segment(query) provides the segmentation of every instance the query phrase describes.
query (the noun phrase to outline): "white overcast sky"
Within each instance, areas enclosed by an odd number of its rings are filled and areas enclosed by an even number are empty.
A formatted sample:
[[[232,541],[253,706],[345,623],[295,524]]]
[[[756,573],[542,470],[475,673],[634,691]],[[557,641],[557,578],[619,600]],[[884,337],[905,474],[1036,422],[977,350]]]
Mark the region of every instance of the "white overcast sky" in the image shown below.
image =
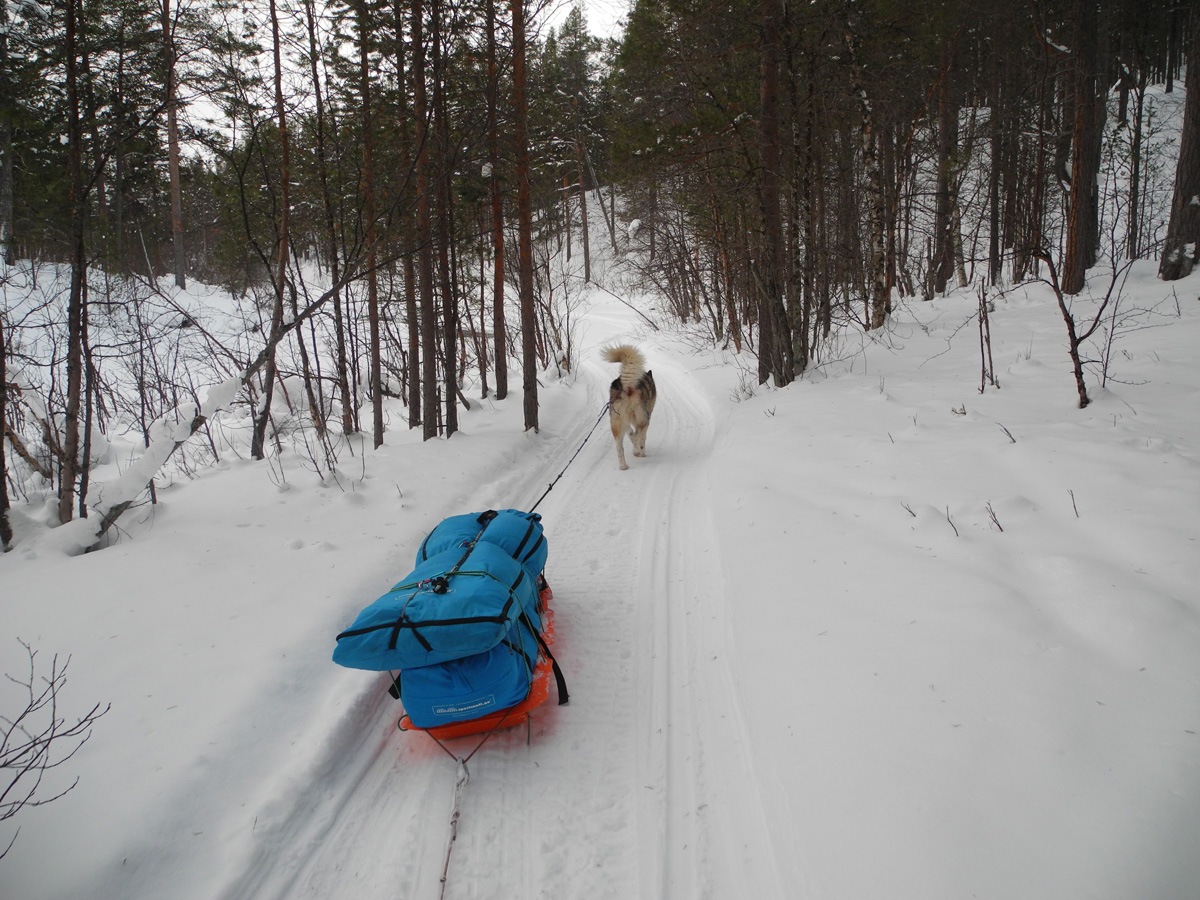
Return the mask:
[[[631,7],[633,0],[582,0],[586,20],[591,33],[602,38],[617,36],[621,21]],[[557,24],[581,0],[548,0],[544,21],[551,25]]]

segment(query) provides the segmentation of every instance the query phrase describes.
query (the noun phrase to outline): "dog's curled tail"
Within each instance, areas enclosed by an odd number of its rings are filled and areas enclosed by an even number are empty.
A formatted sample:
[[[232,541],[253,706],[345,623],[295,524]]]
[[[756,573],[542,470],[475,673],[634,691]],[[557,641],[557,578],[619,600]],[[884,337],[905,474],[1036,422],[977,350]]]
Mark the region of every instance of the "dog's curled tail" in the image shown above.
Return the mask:
[[[619,376],[623,387],[631,389],[644,374],[645,360],[639,350],[629,345],[621,345],[604,349],[604,357],[608,362],[619,363],[621,367]]]

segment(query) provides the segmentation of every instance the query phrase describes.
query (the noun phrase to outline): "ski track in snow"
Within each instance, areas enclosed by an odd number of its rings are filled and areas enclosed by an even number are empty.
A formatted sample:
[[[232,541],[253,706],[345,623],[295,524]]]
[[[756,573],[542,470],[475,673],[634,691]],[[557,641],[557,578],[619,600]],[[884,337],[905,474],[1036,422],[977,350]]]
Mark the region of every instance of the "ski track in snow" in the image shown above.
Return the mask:
[[[260,832],[257,856],[222,895],[229,900],[300,898],[541,898],[595,900],[627,898],[780,897],[766,825],[725,644],[724,573],[712,510],[710,457],[714,431],[714,411],[690,375],[644,342],[660,391],[645,459],[631,459],[630,471],[619,472],[605,415],[568,471],[540,504],[551,548],[546,572],[555,594],[556,654],[566,675],[572,703],[558,708],[555,695],[533,713],[531,725],[447,742],[444,750],[423,733],[397,733],[400,706],[383,693],[384,680],[344,718],[350,735],[329,747],[321,769]],[[612,373],[593,351],[582,362],[589,409],[564,435],[552,457],[503,487],[525,499],[539,496],[585,439],[605,398]],[[447,854],[456,772],[455,758],[472,754],[444,891],[440,881]]]

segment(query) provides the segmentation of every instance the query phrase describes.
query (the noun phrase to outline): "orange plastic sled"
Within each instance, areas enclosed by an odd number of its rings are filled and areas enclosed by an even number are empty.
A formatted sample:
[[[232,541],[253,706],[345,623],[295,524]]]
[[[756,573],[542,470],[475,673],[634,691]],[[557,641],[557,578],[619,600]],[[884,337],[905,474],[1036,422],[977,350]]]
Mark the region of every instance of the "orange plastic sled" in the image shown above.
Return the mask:
[[[552,658],[544,652],[539,652],[530,691],[525,700],[513,706],[478,718],[423,728],[413,725],[407,714],[402,715],[398,723],[399,729],[403,731],[423,731],[438,740],[467,736],[514,726],[528,721],[530,712],[549,697],[551,683],[554,679]],[[554,643],[554,616],[549,604],[553,597],[553,593],[548,583],[543,580],[539,595],[542,629],[540,634],[548,648]],[[560,697],[560,702],[565,702],[565,697]]]

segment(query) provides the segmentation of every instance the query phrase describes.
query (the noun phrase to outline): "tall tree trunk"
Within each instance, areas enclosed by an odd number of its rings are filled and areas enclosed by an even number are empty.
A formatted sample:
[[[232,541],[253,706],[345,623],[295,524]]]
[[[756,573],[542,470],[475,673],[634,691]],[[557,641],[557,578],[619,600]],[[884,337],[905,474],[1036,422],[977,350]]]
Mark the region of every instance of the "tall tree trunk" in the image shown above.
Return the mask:
[[[581,229],[584,258],[584,275],[585,283],[591,283],[591,267],[590,244],[585,176],[583,145],[582,139],[576,139],[579,196],[581,219]]]
[[[83,286],[84,294],[84,314],[82,319],[81,344],[83,367],[83,410],[81,444],[79,456],[78,493],[76,502],[77,514],[81,517],[87,517],[86,503],[90,482],[90,463],[92,456],[92,438],[95,426],[95,413],[98,377],[95,368],[89,334],[89,318],[87,312],[87,284],[86,279]]]
[[[445,67],[443,39],[442,0],[431,0],[431,39],[433,78],[433,110],[435,126],[434,144],[437,156],[436,182],[438,186],[438,262],[442,301],[443,366],[445,385],[445,433],[448,438],[458,430],[457,406],[459,389],[457,368],[458,308],[450,255],[454,213],[451,182],[452,168],[448,114],[445,93]]]
[[[14,198],[12,150],[13,85],[9,76],[9,54],[8,49],[9,11],[7,2],[0,2],[0,263],[11,265],[15,262],[13,245],[14,237]]]
[[[437,330],[434,289],[434,272],[429,171],[427,73],[422,0],[413,0],[412,21],[414,97],[413,113],[416,145],[415,176],[417,199],[418,286],[421,321],[423,439],[428,440],[438,435],[438,397],[436,340]]]
[[[868,269],[870,289],[868,327],[873,330],[882,327],[890,307],[890,292],[887,279],[887,260],[885,236],[886,198],[878,156],[874,113],[857,53],[857,39],[849,25],[845,37],[849,58],[853,92],[859,99],[861,120],[860,137],[863,165],[867,178],[867,210],[870,260]]]
[[[582,147],[584,158],[591,179],[600,209],[610,236],[611,245],[614,252],[618,250],[615,221],[615,208],[610,212],[609,207],[605,204],[603,192],[586,146]],[[613,202],[615,207],[615,198]]]
[[[377,448],[384,443],[384,431],[380,317],[377,268],[378,263],[373,158],[373,124],[368,42],[371,32],[366,0],[359,0],[357,7],[360,55],[359,65],[363,143],[363,193],[367,251],[366,273],[370,348],[369,353],[369,385],[372,401],[373,446]]]
[[[1052,109],[1053,83],[1050,71],[1052,56],[1048,47],[1042,59],[1043,69],[1039,82],[1038,127],[1036,131],[1035,153],[1029,210],[1018,252],[1014,254],[1013,281],[1022,281],[1028,270],[1039,266],[1044,230],[1044,210],[1049,178],[1047,167],[1052,157],[1049,139],[1053,118]]]
[[[280,203],[274,277],[274,299],[270,332],[272,340],[282,329],[287,270],[289,254],[290,204],[290,156],[286,114],[282,86],[281,46],[276,1],[271,0],[269,5],[272,33],[275,109],[279,130],[281,160],[280,165]],[[266,434],[270,421],[276,375],[277,375],[274,346],[264,366],[262,407],[255,422],[251,450],[252,459],[265,459]]]
[[[938,123],[938,165],[934,230],[934,254],[931,262],[932,294],[944,293],[954,272],[955,246],[952,223],[956,204],[955,188],[957,180],[956,168],[959,145],[958,123],[959,107],[951,92],[950,80],[955,61],[953,53],[949,51],[943,65],[942,81],[939,90]]]
[[[804,252],[800,277],[801,288],[800,337],[797,367],[800,372],[806,371],[812,358],[813,343],[810,332],[816,300],[817,258],[817,168],[815,140],[817,107],[816,102],[817,89],[814,72],[816,65],[815,55],[808,54],[806,79],[807,89],[801,147],[801,189],[799,193],[800,221],[803,237]]]
[[[171,14],[171,0],[161,0],[160,8],[164,59],[168,154],[168,168],[175,285],[181,289],[186,287],[186,260],[183,230],[180,167],[180,146],[177,116],[177,95],[176,52],[174,23]]]
[[[1001,95],[1002,75],[999,54],[993,54],[991,62],[989,102],[990,163],[988,177],[989,228],[988,275],[989,284],[996,285],[999,281],[1002,273],[1001,206],[1001,169],[1005,162],[1003,158],[1004,137],[1000,121],[1002,108]]]
[[[1180,4],[1173,4],[1168,14],[1168,37],[1165,89],[1165,93],[1172,93],[1181,55],[1180,44],[1182,39],[1179,21],[1181,12]]]
[[[495,0],[487,0],[486,9],[488,82],[487,87],[487,118],[492,250],[493,254],[493,343],[496,398],[501,401],[508,396],[507,340],[505,314],[505,247],[503,206],[500,177],[500,157],[498,124],[499,84],[496,39],[496,19]]]
[[[414,263],[411,238],[405,236],[402,240],[405,246],[405,254],[403,262],[407,349],[408,353],[408,386],[407,401],[409,405],[408,424],[411,429],[421,424],[422,391],[421,364],[421,334],[416,267]]]
[[[1096,199],[1099,158],[1098,132],[1102,127],[1097,100],[1098,11],[1097,0],[1076,0],[1075,9],[1076,33],[1073,59],[1074,113],[1071,153],[1071,185],[1068,212],[1065,253],[1062,276],[1062,291],[1067,294],[1078,294],[1085,285],[1087,268],[1094,263],[1094,242],[1098,227]]]
[[[86,201],[82,172],[82,128],[80,118],[79,85],[79,52],[78,30],[82,10],[77,0],[67,0],[65,45],[68,116],[68,182],[70,213],[70,253],[71,275],[68,301],[67,374],[58,511],[60,522],[64,524],[72,520],[74,513],[80,442],[80,411],[83,374],[83,356],[82,347],[85,306],[86,259],[85,238]]]
[[[1131,129],[1129,196],[1127,223],[1127,255],[1129,259],[1138,259],[1141,255],[1141,165],[1143,134],[1143,122],[1145,91],[1147,79],[1144,62],[1139,67],[1135,90],[1134,118]]]
[[[0,552],[6,552],[11,549],[13,534],[9,518],[10,502],[8,491],[8,478],[6,458],[7,406],[8,383],[7,374],[7,360],[8,354],[5,333],[4,315],[0,313]]]
[[[526,74],[526,0],[512,0],[513,46],[513,88],[515,155],[518,209],[518,276],[522,334],[523,411],[525,429],[538,431],[537,338],[532,243],[532,207],[530,181],[530,154],[528,142],[528,108]]]
[[[479,252],[480,257],[479,286],[479,318],[477,327],[471,316],[470,301],[465,303],[469,326],[475,337],[480,376],[480,398],[486,400],[491,394],[489,383],[489,356],[487,330],[487,319],[488,245],[491,239],[491,227],[483,204],[481,201],[477,210],[477,226],[480,239]]]
[[[1188,55],[1185,79],[1185,111],[1176,171],[1172,208],[1159,269],[1159,276],[1167,282],[1189,275],[1196,261],[1196,248],[1200,242],[1200,205],[1194,201],[1200,194],[1200,13],[1199,4],[1193,3],[1191,20],[1193,37]]]
[[[780,42],[783,25],[783,6],[781,0],[762,0],[760,11],[760,39],[759,197],[763,227],[758,309],[759,335],[758,379],[760,384],[772,378],[778,387],[792,380],[792,367],[788,362],[791,342],[787,327],[784,276],[784,241],[782,228],[780,126]]]
[[[411,201],[414,195],[411,180],[406,179],[404,201],[402,206],[400,248],[403,255],[403,270],[406,328],[408,427],[415,428],[422,423],[421,330],[414,255],[416,251],[415,226]],[[407,104],[408,84],[413,68],[405,59],[405,0],[395,0],[394,11],[396,35],[396,58],[397,82],[400,86],[398,106],[401,118],[400,129],[400,157],[402,169],[411,176],[415,170],[411,122],[413,118]]]
[[[340,262],[337,230],[328,178],[325,105],[318,64],[319,58],[314,0],[305,0],[305,13],[309,44],[310,69],[314,94],[316,121],[316,152],[327,245],[328,264],[331,272],[331,282],[336,285],[340,282]],[[342,426],[344,435],[358,431],[356,400],[350,390],[346,341],[346,328],[343,312],[342,293],[339,289],[333,296],[337,382],[342,404]]]

